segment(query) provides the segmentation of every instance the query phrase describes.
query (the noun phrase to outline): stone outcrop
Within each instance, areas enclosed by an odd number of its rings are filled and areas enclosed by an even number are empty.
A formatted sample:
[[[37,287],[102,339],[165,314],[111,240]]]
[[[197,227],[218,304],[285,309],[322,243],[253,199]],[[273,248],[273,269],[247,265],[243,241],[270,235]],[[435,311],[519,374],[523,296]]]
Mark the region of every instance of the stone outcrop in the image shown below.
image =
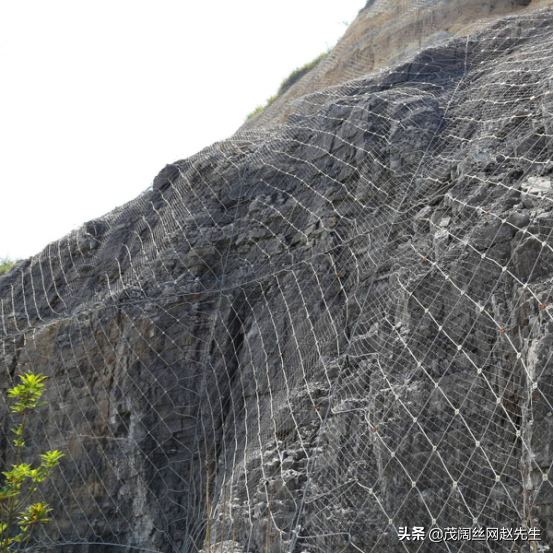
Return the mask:
[[[364,76],[370,71],[376,71],[410,58],[422,48],[431,46],[457,36],[465,36],[503,16],[527,12],[552,5],[546,0],[419,0],[415,1],[397,0],[369,0],[348,28],[345,34],[324,60],[255,117],[245,122],[241,130],[258,128],[286,122],[297,99],[342,83],[346,80]]]
[[[355,74],[335,68],[330,85],[292,100],[284,124],[251,127],[191,158],[166,166],[143,195],[104,217],[88,223],[0,278],[1,385],[7,389],[17,373],[32,370],[49,375],[48,409],[35,425],[32,453],[55,447],[67,453],[59,473],[42,491],[55,509],[54,521],[40,537],[41,545],[71,551],[121,551],[122,547],[168,551],[447,551],[461,547],[428,541],[399,543],[398,527],[539,527],[544,549],[552,548],[552,248],[551,9],[529,9],[476,26],[468,35],[432,43],[377,72],[362,50]],[[465,551],[505,551],[515,544],[493,540],[469,542]],[[371,9],[369,4],[346,37],[356,42]],[[3,437],[12,424],[3,405]],[[438,2],[435,14],[441,18],[449,3]],[[4,438],[5,462],[10,463],[10,448]],[[530,550],[532,543],[518,541],[517,549]],[[286,94],[298,94],[299,82]]]

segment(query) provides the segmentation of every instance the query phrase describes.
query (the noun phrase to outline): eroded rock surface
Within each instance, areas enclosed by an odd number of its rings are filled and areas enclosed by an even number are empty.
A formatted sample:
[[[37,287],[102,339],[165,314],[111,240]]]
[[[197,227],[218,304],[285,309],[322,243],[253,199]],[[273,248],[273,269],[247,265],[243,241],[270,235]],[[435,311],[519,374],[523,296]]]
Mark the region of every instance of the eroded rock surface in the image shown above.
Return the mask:
[[[282,126],[247,131],[165,168],[141,197],[103,218],[92,221],[0,278],[2,388],[7,388],[17,373],[32,370],[49,375],[49,409],[37,424],[33,452],[55,447],[66,453],[61,469],[44,493],[55,508],[55,518],[40,540],[73,551],[120,551],[124,546],[165,551],[209,550],[216,551],[459,551],[460,545],[398,541],[398,527],[540,527],[545,550],[552,546],[552,315],[551,10],[512,15],[465,37],[438,43],[397,66],[300,98]],[[463,551],[530,550],[530,542],[468,542]],[[5,432],[13,425],[3,408],[2,423]],[[7,438],[2,445],[10,462]]]

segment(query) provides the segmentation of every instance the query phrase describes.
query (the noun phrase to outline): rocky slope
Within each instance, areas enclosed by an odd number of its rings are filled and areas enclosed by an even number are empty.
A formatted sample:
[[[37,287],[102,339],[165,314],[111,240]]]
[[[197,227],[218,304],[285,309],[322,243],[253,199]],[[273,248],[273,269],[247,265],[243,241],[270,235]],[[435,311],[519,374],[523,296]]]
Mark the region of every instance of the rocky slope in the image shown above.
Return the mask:
[[[325,89],[409,58],[422,48],[456,37],[465,36],[503,16],[537,10],[551,5],[550,0],[458,0],[454,1],[440,0],[419,0],[415,1],[397,0],[369,0],[348,28],[345,34],[325,59],[256,117],[249,120],[241,127],[241,131],[285,122],[292,110],[296,100],[308,94]]]
[[[532,543],[495,540],[462,543],[398,542],[401,526],[541,528],[541,549],[552,546],[552,316],[551,9],[531,8],[478,25],[467,35],[433,42],[382,70],[361,45],[356,71],[329,68],[330,86],[299,96],[279,108],[288,112],[283,125],[269,125],[269,116],[193,157],[167,166],[140,198],[74,232],[0,278],[1,384],[6,389],[19,372],[34,370],[49,375],[49,409],[37,425],[33,449],[57,448],[68,454],[54,482],[42,491],[55,507],[55,520],[41,537],[42,544],[73,551],[121,551],[122,547],[168,551],[222,550],[273,551],[530,551]],[[357,43],[372,8],[381,27],[377,2],[362,12],[346,38]],[[2,406],[5,462],[11,461],[6,431],[13,425]],[[451,3],[438,2],[421,7],[438,18]],[[387,20],[395,27],[393,52],[401,48],[395,20]]]

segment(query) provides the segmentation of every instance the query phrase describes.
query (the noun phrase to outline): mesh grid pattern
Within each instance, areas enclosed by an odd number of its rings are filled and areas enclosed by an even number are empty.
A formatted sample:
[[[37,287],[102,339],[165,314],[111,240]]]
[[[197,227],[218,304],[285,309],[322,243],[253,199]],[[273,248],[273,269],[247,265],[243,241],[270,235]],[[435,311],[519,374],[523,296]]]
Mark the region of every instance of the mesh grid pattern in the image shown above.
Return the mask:
[[[544,10],[507,17],[471,34],[427,47],[407,61],[361,77],[362,59],[351,70],[356,79],[300,97],[282,125],[251,128],[165,169],[139,198],[48,246],[42,253],[18,265],[0,281],[2,386],[10,386],[16,373],[32,370],[48,374],[48,401],[53,408],[35,426],[33,449],[56,448],[66,453],[60,472],[40,492],[55,507],[55,518],[40,537],[39,544],[77,551],[142,550],[183,551],[522,551],[532,546],[522,541],[400,542],[399,527],[541,527],[545,552],[551,542],[552,466],[551,403],[552,244],[551,11]],[[12,424],[4,411],[3,429]]]

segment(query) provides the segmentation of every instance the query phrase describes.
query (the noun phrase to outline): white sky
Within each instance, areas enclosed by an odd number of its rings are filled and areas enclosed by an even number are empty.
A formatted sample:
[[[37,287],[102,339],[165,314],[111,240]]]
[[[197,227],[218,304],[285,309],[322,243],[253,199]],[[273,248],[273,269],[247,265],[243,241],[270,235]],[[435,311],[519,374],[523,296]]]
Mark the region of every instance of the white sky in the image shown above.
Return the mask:
[[[132,199],[149,186],[155,175],[166,164],[188,156],[208,145],[234,133],[249,112],[275,92],[283,77],[335,44],[366,0],[282,0],[275,2],[244,0],[157,0],[34,1],[0,2],[0,224],[0,257],[26,258],[85,222]]]

